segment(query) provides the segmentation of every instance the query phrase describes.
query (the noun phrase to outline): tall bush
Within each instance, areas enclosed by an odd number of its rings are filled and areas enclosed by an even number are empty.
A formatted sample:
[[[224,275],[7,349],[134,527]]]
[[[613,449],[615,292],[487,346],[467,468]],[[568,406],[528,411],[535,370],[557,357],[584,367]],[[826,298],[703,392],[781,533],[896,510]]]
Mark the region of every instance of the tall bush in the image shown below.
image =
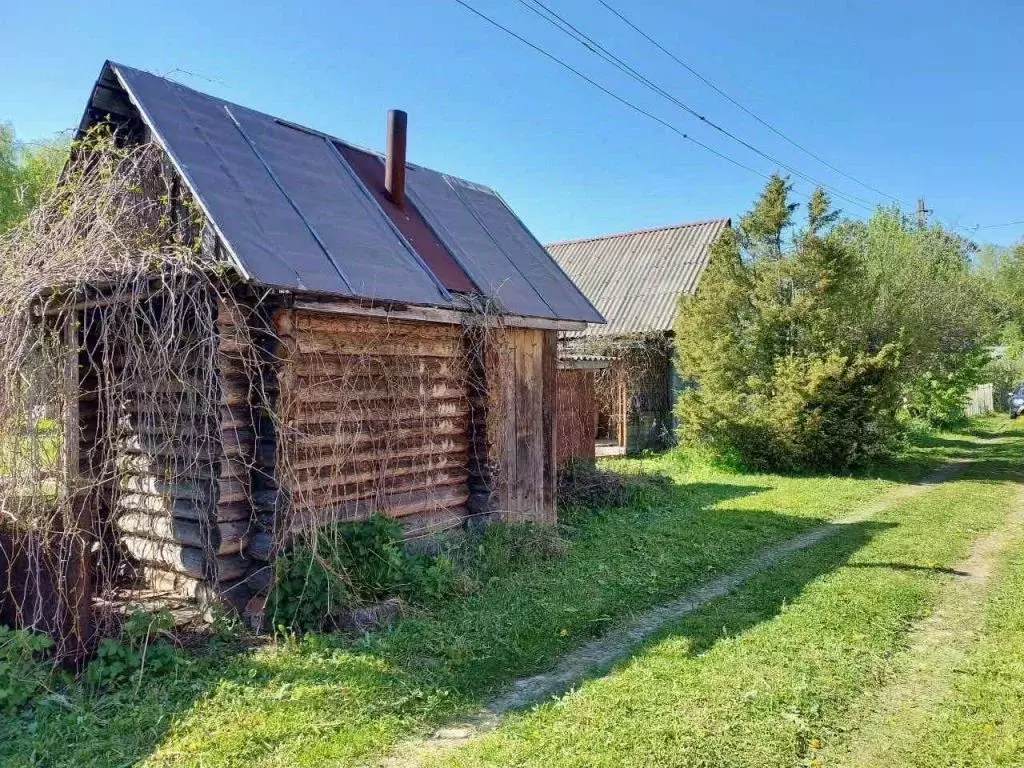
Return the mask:
[[[68,157],[69,143],[64,137],[28,144],[17,140],[13,127],[9,124],[0,123],[0,232],[7,230],[22,220],[54,184]]]
[[[976,272],[990,303],[996,329],[996,343],[990,364],[985,369],[984,376],[994,384],[997,408],[1006,404],[1006,397],[1024,381],[1024,241],[1008,248],[989,246],[983,248],[977,260]]]
[[[972,242],[937,225],[923,228],[895,208],[882,208],[866,221],[844,221],[835,234],[862,264],[865,303],[859,310],[876,339],[899,340],[902,348],[901,385],[904,415],[938,426],[950,426],[964,419],[964,404],[970,391],[986,377],[985,366],[995,325],[992,302],[988,299],[983,282],[971,267],[976,248]]]
[[[749,466],[787,470],[811,468],[845,469],[883,451],[898,433],[900,345],[877,333],[864,318],[864,306],[871,304],[863,268],[855,250],[833,230],[838,217],[824,191],[816,190],[807,207],[806,223],[798,229],[794,225],[795,204],[789,202],[791,186],[782,178],[774,175],[753,208],[712,247],[709,265],[696,296],[681,299],[675,327],[681,375],[696,380],[699,386],[683,393],[676,405],[683,439],[735,453]]]

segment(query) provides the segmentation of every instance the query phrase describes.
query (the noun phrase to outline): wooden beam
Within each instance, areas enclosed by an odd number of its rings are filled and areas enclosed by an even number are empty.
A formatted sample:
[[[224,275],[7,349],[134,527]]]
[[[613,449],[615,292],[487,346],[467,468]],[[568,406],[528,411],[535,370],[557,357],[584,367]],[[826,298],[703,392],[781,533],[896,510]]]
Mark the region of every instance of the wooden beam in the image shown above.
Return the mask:
[[[142,302],[152,298],[158,294],[159,290],[148,290],[141,292],[79,301],[71,305],[60,303],[48,306],[44,303],[33,307],[33,316],[40,317],[70,316],[83,310],[127,303],[134,301]]]
[[[557,523],[557,454],[556,431],[557,381],[557,333],[545,330],[542,334],[541,352],[542,358],[541,370],[542,374],[541,397],[542,421],[542,480],[543,484],[541,496],[542,501],[541,518],[542,522],[552,524]]]
[[[64,587],[67,597],[70,622],[71,652],[76,667],[84,663],[93,634],[92,602],[94,557],[92,546],[94,528],[90,506],[80,487],[81,458],[79,441],[81,432],[79,400],[81,390],[80,349],[80,330],[75,313],[63,320],[64,364],[62,388],[65,400],[64,427],[64,486],[66,519],[63,532],[71,549]]]
[[[453,325],[471,325],[479,320],[479,316],[466,312],[433,307],[409,306],[398,308],[382,306],[369,306],[355,302],[333,301],[295,301],[293,307],[302,310],[358,316],[365,316],[396,320],[438,323]],[[583,330],[588,326],[586,322],[508,315],[496,315],[488,318],[488,325],[496,327],[504,326],[513,327],[570,331]]]

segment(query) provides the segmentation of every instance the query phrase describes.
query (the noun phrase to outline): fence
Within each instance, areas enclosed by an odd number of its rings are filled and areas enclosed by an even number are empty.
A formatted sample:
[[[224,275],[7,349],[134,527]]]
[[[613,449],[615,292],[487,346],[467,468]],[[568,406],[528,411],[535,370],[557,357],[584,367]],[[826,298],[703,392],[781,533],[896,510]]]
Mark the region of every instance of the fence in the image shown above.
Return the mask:
[[[994,412],[993,389],[993,383],[989,383],[979,385],[968,395],[968,399],[965,405],[965,412],[968,417],[983,415]]]
[[[562,367],[557,372],[556,403],[556,433],[557,461],[559,465],[572,461],[579,461],[592,464],[595,458],[595,445],[597,416],[594,390],[595,370],[569,369]]]

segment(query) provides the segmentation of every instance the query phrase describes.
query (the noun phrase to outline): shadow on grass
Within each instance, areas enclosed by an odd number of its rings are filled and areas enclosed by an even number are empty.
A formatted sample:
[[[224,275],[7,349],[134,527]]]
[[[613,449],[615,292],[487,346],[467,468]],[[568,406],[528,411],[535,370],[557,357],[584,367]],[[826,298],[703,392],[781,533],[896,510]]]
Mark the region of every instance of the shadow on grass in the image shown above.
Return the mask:
[[[904,563],[886,562],[879,562],[875,563],[871,562],[863,563],[850,564],[846,567],[857,568],[872,569],[872,568],[914,572],[927,572],[938,573],[962,577],[971,575],[967,572],[952,568],[936,566],[923,566]]]
[[[690,615],[681,619],[656,636],[646,645],[672,637],[689,640],[689,653],[696,655],[706,652],[722,639],[740,634],[778,615],[780,608],[796,599],[811,581],[840,568],[883,569],[906,572],[923,572],[963,578],[971,574],[957,569],[939,566],[925,566],[896,562],[848,562],[850,558],[880,532],[898,525],[890,522],[866,521],[859,523],[839,526],[837,533],[815,547],[814,557],[795,555],[778,567],[763,572],[729,595],[716,600]],[[1022,482],[1021,440],[995,445],[982,445],[954,438],[931,436],[930,445],[946,452],[939,462],[953,458],[979,458],[977,462],[966,466],[956,479],[985,483]],[[993,437],[1022,436],[997,431]]]
[[[814,545],[814,557],[806,556],[807,549],[791,554],[779,564],[760,572],[729,594],[710,602],[697,611],[674,622],[652,638],[645,646],[670,638],[685,638],[688,642],[688,653],[695,656],[708,652],[718,642],[734,637],[778,616],[782,609],[799,598],[808,583],[843,567],[856,567],[847,561],[876,536],[886,530],[896,527],[897,523],[865,521],[838,526],[834,534]]]
[[[757,509],[717,508],[720,504],[766,491],[768,487],[710,482],[660,485],[644,504],[596,511],[575,521],[569,553],[562,559],[525,563],[471,595],[412,610],[389,631],[358,639],[320,635],[277,649],[252,650],[224,648],[193,657],[171,676],[145,678],[136,694],[131,687],[101,695],[87,693],[77,686],[17,717],[0,719],[0,762],[6,766],[130,764],[153,752],[187,754],[171,763],[215,765],[247,759],[255,763],[278,748],[301,751],[307,741],[321,754],[340,760],[378,753],[398,738],[445,721],[516,678],[550,669],[558,657],[600,635],[622,618],[675,598],[686,590],[739,567],[760,549],[822,524],[824,520]]]
[[[158,750],[155,763],[176,765],[242,763],[257,765],[269,754],[302,763],[302,753],[340,762],[381,754],[393,741],[439,725],[476,706],[515,679],[551,669],[558,657],[601,635],[627,617],[679,597],[684,592],[744,565],[759,550],[825,523],[821,518],[783,514],[771,509],[735,509],[723,504],[767,491],[771,488],[722,482],[673,483],[662,478],[631,505],[574,514],[569,535],[572,545],[564,559],[523,563],[470,595],[411,610],[390,630],[359,639],[317,634],[277,649],[251,651],[226,648],[191,661],[172,677],[145,679],[136,695],[130,690],[100,696],[70,693],[65,704],[42,705],[17,718],[0,718],[0,765],[128,765]],[[797,569],[773,568],[768,588],[752,593],[745,588],[709,603],[662,634],[685,632],[698,653],[722,639],[773,617],[812,580],[840,566],[887,524],[869,521],[842,526],[820,549],[822,554]],[[933,436],[920,453],[867,476],[914,481],[944,461],[977,454],[982,446],[964,439]],[[970,472],[979,480],[1019,476],[1019,460],[1011,444],[985,446],[985,463]],[[881,563],[860,566],[900,568],[900,564]]]
[[[870,464],[853,469],[848,476],[856,478],[919,483],[941,482],[945,479],[928,477],[947,462],[975,459],[982,454],[994,480],[1006,479],[1013,467],[1020,465],[1022,431],[1018,429],[993,430],[983,425],[976,425],[951,433],[922,433],[913,435],[909,445],[896,455],[887,457],[876,464]],[[810,471],[806,473],[791,473],[795,477],[830,477],[829,473]],[[987,442],[973,441],[962,436],[972,436]],[[990,442],[999,438],[1006,439],[998,443]]]

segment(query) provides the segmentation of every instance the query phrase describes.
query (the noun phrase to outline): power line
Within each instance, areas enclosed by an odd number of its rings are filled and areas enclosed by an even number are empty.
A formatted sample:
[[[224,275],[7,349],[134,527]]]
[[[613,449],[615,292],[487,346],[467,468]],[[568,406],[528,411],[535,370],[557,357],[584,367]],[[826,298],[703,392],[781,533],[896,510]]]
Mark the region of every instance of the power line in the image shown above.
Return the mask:
[[[787,142],[834,172],[875,193],[898,203],[902,203],[899,199],[873,186],[842,170],[805,146],[789,136],[734,98],[647,33],[605,0],[597,0],[601,5],[684,69],[739,109]]]
[[[531,0],[532,5],[525,0],[516,0],[523,6],[573,39],[587,50],[601,58],[650,90],[663,97],[695,118],[749,150],[811,184],[825,188],[841,199],[870,211],[875,207],[870,202],[841,191],[822,181],[811,176],[767,153],[711,120],[670,93],[599,43],[548,6],[541,0]]]
[[[734,165],[765,179],[770,179],[768,175],[727,155],[682,131],[676,126],[646,110],[612,91],[552,54],[480,11],[463,0],[453,0],[458,4],[477,16],[560,66],[630,109],[656,122],[680,136],[722,159]]]
[[[1011,226],[1024,225],[1024,220],[1014,221],[994,224],[980,225],[976,225],[973,229],[983,229],[1002,228]]]

